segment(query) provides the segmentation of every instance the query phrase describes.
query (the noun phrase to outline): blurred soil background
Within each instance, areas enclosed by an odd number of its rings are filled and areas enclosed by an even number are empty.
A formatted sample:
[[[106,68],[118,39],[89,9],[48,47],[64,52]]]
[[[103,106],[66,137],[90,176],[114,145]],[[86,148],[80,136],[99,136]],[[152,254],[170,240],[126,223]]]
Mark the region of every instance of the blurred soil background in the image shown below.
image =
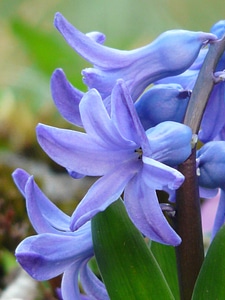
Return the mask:
[[[53,162],[45,155],[36,142],[35,129],[38,122],[65,128],[73,128],[73,126],[64,121],[57,111],[52,101],[49,85],[51,75],[55,68],[63,68],[69,80],[78,88],[85,91],[80,72],[89,65],[71,49],[53,26],[53,20],[55,12],[60,11],[75,26],[83,32],[98,31],[106,34],[106,46],[122,49],[132,49],[149,43],[161,33],[169,29],[179,28],[200,31],[209,31],[212,25],[219,20],[225,18],[224,0],[205,1],[197,0],[174,1],[164,0],[116,0],[112,1],[104,0],[69,0],[65,1],[55,0],[0,0],[0,150],[0,299],[4,300],[17,298],[24,300],[55,300],[54,289],[58,284],[58,280],[47,283],[35,283],[19,269],[14,257],[15,248],[22,239],[29,235],[34,233],[27,218],[24,200],[16,188],[10,175],[17,167],[22,168],[34,175],[36,180],[47,196],[70,215],[92,182],[92,179],[76,180],[70,178],[64,170]],[[22,289],[15,294],[17,281],[24,279],[27,285],[22,295]],[[13,284],[13,288],[10,295],[10,288]]]

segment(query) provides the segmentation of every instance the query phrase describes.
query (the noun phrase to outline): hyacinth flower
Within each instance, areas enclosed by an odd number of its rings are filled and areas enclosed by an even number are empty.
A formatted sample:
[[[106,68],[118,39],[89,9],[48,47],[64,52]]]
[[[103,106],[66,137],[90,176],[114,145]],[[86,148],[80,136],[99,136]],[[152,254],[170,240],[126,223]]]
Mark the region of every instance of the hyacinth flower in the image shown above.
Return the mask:
[[[197,151],[197,163],[199,179],[199,185],[210,190],[216,190],[220,189],[220,198],[214,223],[212,231],[212,240],[218,231],[225,222],[225,141],[213,141],[205,144],[201,149]]]
[[[212,91],[206,106],[201,123],[200,129],[198,135],[199,140],[205,143],[215,139],[221,131],[225,125],[224,111],[225,109],[225,82],[221,81],[221,82],[215,85]],[[178,78],[171,79],[160,81],[160,83],[154,86],[165,84],[177,84],[182,85],[183,89],[191,91],[194,86],[196,80],[199,72],[199,70],[189,70],[183,74]],[[182,115],[178,109],[177,114],[175,110],[177,104],[171,101],[171,105],[170,109],[175,112],[176,116],[174,116],[178,122]],[[161,103],[161,111],[165,111],[165,115],[167,116],[166,111],[167,107],[166,103]],[[182,109],[183,107],[179,101],[178,107]],[[224,61],[224,68],[225,66],[225,59]]]
[[[161,122],[168,121],[182,122],[191,93],[191,90],[184,90],[182,86],[178,84],[159,84],[154,86],[144,93],[135,104],[138,115],[145,130],[156,125]],[[65,74],[62,69],[57,69],[52,73],[51,84],[52,97],[58,110],[64,119],[76,126],[83,127],[80,115],[79,104],[84,94],[84,93],[74,87],[67,79]]]
[[[87,265],[88,261],[93,257],[93,250],[90,221],[76,231],[72,233],[69,228],[70,224],[70,217],[57,208],[43,193],[35,183],[33,177],[21,169],[17,169],[13,174],[14,181],[20,191],[25,198],[27,211],[29,218],[37,234],[27,238],[20,243],[17,248],[15,254],[17,260],[20,264],[34,279],[42,281],[51,279],[63,273],[61,291],[62,296],[64,300],[79,299],[83,299],[78,286],[78,275],[86,293],[91,295],[92,299],[109,299],[103,283],[99,281]]]
[[[80,101],[84,94],[83,92],[73,86],[67,79],[62,69],[56,69],[53,73],[51,79],[51,87],[52,97],[57,108],[63,117],[69,122],[77,126],[83,127],[82,126],[79,110],[79,105]],[[103,44],[105,40],[105,34],[98,32],[91,32],[86,34],[86,36],[96,42],[96,43]]]
[[[162,122],[167,121],[182,122],[183,120],[187,105],[191,95],[191,91],[187,90],[184,90],[182,86],[178,84],[159,84],[154,86],[145,92],[135,104],[135,107],[138,115],[145,130],[158,124]]]
[[[203,117],[198,137],[204,143],[215,139],[225,125],[225,121],[223,112],[225,108],[225,84],[224,79],[225,59],[225,52],[221,57],[216,68],[215,73],[215,78],[218,82],[214,87],[211,94],[206,107]],[[156,82],[156,84],[163,84],[176,83],[182,85],[183,88],[192,90],[194,86],[208,50],[209,49],[205,48],[201,49],[197,58],[193,64],[183,73],[177,76],[169,77],[163,79]],[[222,38],[225,33],[225,20],[221,20],[213,25],[211,29],[211,33],[217,35],[218,38]],[[218,79],[221,75],[221,71],[223,75],[223,79],[220,83]]]
[[[113,202],[117,200],[124,190],[124,202],[131,220],[142,233],[152,239],[167,244],[176,245],[180,243],[180,238],[167,222],[159,205],[155,190],[173,190],[178,188],[182,183],[184,179],[183,175],[175,169],[168,166],[177,164],[183,161],[190,155],[192,134],[190,128],[182,124],[171,122],[162,123],[146,132],[144,130],[137,115],[132,99],[123,80],[119,80],[112,91],[111,100],[111,116],[107,111],[97,90],[92,89],[84,95],[80,103],[80,115],[86,133],[57,128],[41,124],[37,125],[37,139],[44,151],[56,162],[66,168],[85,175],[94,176],[101,176],[89,190],[76,209],[72,217],[71,230],[76,230],[91,219],[97,213],[104,210]]]
[[[182,85],[183,88],[188,88],[193,89],[196,80],[199,72],[201,68],[208,51],[208,47],[207,49],[206,47],[201,49],[196,59],[193,63],[187,70],[180,74],[176,76],[169,76],[160,80],[154,83],[160,84],[158,83],[176,83]],[[225,20],[221,20],[216,23],[211,27],[210,32],[215,35],[216,35],[218,39],[222,38],[222,37],[225,33]],[[225,56],[225,54],[223,54],[217,66],[217,70],[223,70],[224,66],[224,60],[223,56]]]
[[[103,45],[96,42],[78,30],[71,24],[58,12],[55,16],[55,20],[54,24],[70,46],[80,55],[95,67],[82,70],[83,79],[84,83],[90,88],[96,88],[100,93],[103,99],[109,97],[117,79],[123,78],[127,85],[134,101],[139,97],[148,85],[162,78],[179,74],[185,71],[195,61],[202,46],[218,38],[212,33],[196,32],[181,30],[171,30],[163,33],[151,43],[143,47],[128,51],[114,49]]]

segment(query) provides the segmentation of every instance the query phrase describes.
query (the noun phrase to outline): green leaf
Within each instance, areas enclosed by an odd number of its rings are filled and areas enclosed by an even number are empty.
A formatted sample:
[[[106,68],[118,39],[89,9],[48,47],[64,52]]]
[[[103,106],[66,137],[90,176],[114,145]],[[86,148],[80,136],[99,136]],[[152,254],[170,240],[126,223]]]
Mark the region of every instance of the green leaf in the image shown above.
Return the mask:
[[[223,226],[217,234],[210,246],[196,282],[192,298],[192,300],[216,300],[225,299],[225,261],[224,257],[225,249],[225,226]]]
[[[0,251],[0,264],[5,274],[7,274],[9,273],[18,266],[16,262],[15,256],[6,249],[4,249]]]
[[[159,265],[163,273],[172,292],[175,298],[175,299],[179,300],[180,298],[179,293],[179,289],[177,271],[176,257],[175,253],[175,249],[173,246],[169,246],[154,242],[151,242],[151,250]]]
[[[149,249],[143,237],[130,220],[126,212],[123,202],[118,200],[108,207],[105,211],[98,214],[92,219],[92,231],[95,254],[98,265],[109,295],[111,300],[122,300],[126,299],[133,300],[142,300],[174,299],[167,283],[153,255]]]

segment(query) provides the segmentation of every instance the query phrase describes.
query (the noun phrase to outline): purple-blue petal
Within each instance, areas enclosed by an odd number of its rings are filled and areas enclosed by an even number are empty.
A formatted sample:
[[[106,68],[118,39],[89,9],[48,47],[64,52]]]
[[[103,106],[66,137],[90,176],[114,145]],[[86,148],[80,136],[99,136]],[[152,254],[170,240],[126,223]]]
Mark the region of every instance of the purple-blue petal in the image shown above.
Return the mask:
[[[154,41],[149,45],[136,49],[128,51],[113,49],[99,44],[89,38],[71,25],[61,14],[57,13],[55,17],[55,25],[72,48],[85,59],[94,65],[94,69],[89,68],[83,72],[85,82],[89,88],[96,88],[104,98],[110,95],[112,89],[115,84],[117,79],[123,78],[126,82],[133,98],[135,102],[147,86],[160,79],[165,77],[179,74],[185,71],[194,61],[197,57],[202,45],[212,40],[216,40],[216,36],[210,33],[185,31],[186,30],[174,30],[168,31],[162,34]]]
[[[29,237],[22,241],[16,249],[15,255],[17,260],[24,269],[36,280],[47,280],[56,276],[62,273],[72,264],[77,260],[83,258],[93,256],[93,249],[90,226],[86,231],[82,230],[70,235],[54,234],[46,233]]]
[[[201,124],[201,128],[199,134],[199,139],[204,143],[205,143],[212,140],[217,136],[224,126],[225,124],[224,112],[225,110],[225,82],[222,82],[214,86],[205,110]]]
[[[61,287],[61,291],[63,300],[70,300],[72,299],[83,300],[83,298],[81,294],[80,295],[79,282],[79,272],[83,261],[81,260],[77,260],[67,268],[63,275],[62,280]]]
[[[147,130],[146,132],[150,146],[152,152],[151,157],[156,160],[164,163],[171,166],[176,166],[184,161],[190,156],[191,152],[191,148],[192,132],[191,128],[183,124],[171,121],[165,121]]]
[[[199,53],[199,54],[196,59],[190,67],[182,73],[176,76],[169,76],[162,79],[156,82],[158,84],[179,84],[185,89],[187,89],[192,90],[196,81],[198,74],[204,61],[206,55],[208,51],[208,48],[202,48]]]
[[[183,182],[184,180],[184,176],[179,172],[177,170],[170,167],[155,160],[148,157],[143,156],[142,158],[144,165],[143,163],[142,175],[142,179],[149,188],[157,190],[163,190],[167,191],[169,189],[174,190],[179,188]]]
[[[85,177],[86,175],[81,174],[75,171],[71,170],[67,168],[67,171],[70,176],[75,179],[80,179]]]
[[[151,88],[141,96],[139,100],[135,103],[135,107],[142,124],[145,130],[146,130],[160,123],[165,121],[169,121],[182,122],[184,117],[184,116],[191,93],[189,90],[184,90],[181,85],[177,84],[158,84]]]
[[[225,28],[225,20],[221,20],[217,22],[211,27],[210,31],[214,34],[217,35],[218,38],[222,38],[224,36]]]
[[[18,187],[22,187],[23,195],[26,200],[26,207],[29,218],[36,232],[41,233],[49,232],[50,233],[59,233],[59,231],[69,231],[70,218],[54,205],[44,194],[39,188],[34,181],[32,175],[31,177],[28,173],[21,169],[17,169],[13,174],[13,178],[15,182]]]
[[[150,154],[148,140],[143,127],[139,119],[129,92],[123,80],[118,80],[115,86],[112,91],[111,100],[111,115],[112,119],[117,126],[123,136],[129,140],[135,141],[138,147],[142,147],[143,151]]]
[[[125,190],[124,197],[125,204],[128,214],[135,225],[144,235],[153,240],[161,243],[176,246],[182,242],[180,238],[172,228],[169,224],[164,216],[160,207],[158,201],[155,190],[149,188],[149,186],[142,179],[143,176],[140,173],[133,177],[127,185]]]
[[[94,65],[104,69],[109,67],[114,69],[119,68],[122,66],[126,66],[130,64],[130,59],[126,55],[127,51],[121,51],[104,46],[96,42],[91,38],[84,34],[78,30],[71,24],[59,13],[56,13],[54,22],[55,26],[63,36],[66,40],[69,45],[81,56],[88,61]]]
[[[216,214],[215,219],[213,226],[211,239],[213,239],[217,233],[223,225],[225,221],[225,191],[222,189],[221,188],[219,204],[218,205]]]
[[[140,160],[137,159],[136,161],[128,161],[118,166],[110,171],[110,172],[99,179],[93,184],[85,196],[78,205],[72,216],[71,226],[71,230],[75,230],[89,220],[95,215],[99,212],[104,211],[108,206],[119,198],[123,191],[126,185],[133,176],[139,171],[140,167]]]
[[[87,295],[89,295],[91,299],[102,300],[109,300],[109,297],[107,292],[105,286],[102,281],[97,278],[97,277],[89,267],[87,264],[88,263],[83,263],[83,264],[80,269],[80,278],[82,286],[82,287]]]
[[[26,197],[25,192],[25,188],[28,180],[31,175],[22,169],[18,168],[12,174],[13,180],[21,194],[25,197]]]
[[[56,69],[52,75],[51,80],[51,87],[52,97],[57,108],[61,115],[69,122],[78,126],[82,126],[82,122],[80,117],[79,106],[80,101],[84,94],[84,93],[73,87],[71,83],[67,81],[67,79],[62,69]]]
[[[126,66],[121,65],[115,70],[109,62],[108,66],[100,70],[94,68],[90,68],[83,71],[85,85],[86,83],[89,88],[96,88],[102,94],[103,98],[107,97],[112,89],[117,79],[121,78],[125,80],[134,101],[136,101],[145,89],[148,86],[152,83],[169,76],[177,75],[185,71],[195,61],[202,46],[206,42],[217,39],[215,35],[209,33],[199,32],[194,32],[182,30],[172,30],[163,33],[154,41],[150,44],[141,48],[129,51],[127,51],[126,57],[130,59],[130,63]],[[112,59],[115,60],[116,50]],[[161,57],[165,57],[162,62]],[[108,54],[111,55],[110,51]]]
[[[116,151],[110,147],[102,147],[95,142],[91,137],[84,133],[71,130],[61,129],[41,124],[37,125],[37,134],[38,142],[46,153],[56,162],[66,168],[81,174],[93,176],[99,176],[103,175],[120,163],[135,156],[134,148],[129,149],[123,148]]]
[[[154,83],[157,84],[177,84],[181,85],[184,89],[188,90],[192,90],[196,81],[199,71],[199,69],[196,70],[188,69],[186,71],[181,74],[176,76],[172,76],[166,77]]]
[[[206,199],[210,199],[216,197],[216,196],[218,193],[218,188],[212,189],[207,188],[200,186],[199,187],[199,194],[201,198]]]
[[[132,138],[129,140],[126,139],[120,134],[119,129],[110,117],[105,107],[101,97],[97,90],[93,89],[85,94],[80,104],[80,111],[82,120],[86,133],[94,139],[96,143],[103,147],[118,150],[132,147],[134,150],[138,146],[134,143]],[[123,101],[121,99],[117,99],[118,103]]]
[[[86,33],[86,36],[93,40],[94,41],[100,44],[104,44],[104,43],[106,39],[106,38],[105,34],[101,33],[102,32],[93,31],[91,32]]]
[[[199,171],[199,177],[198,179],[200,186],[211,189],[221,188],[224,189],[225,187],[225,141],[213,141],[207,143],[197,151],[197,164]]]

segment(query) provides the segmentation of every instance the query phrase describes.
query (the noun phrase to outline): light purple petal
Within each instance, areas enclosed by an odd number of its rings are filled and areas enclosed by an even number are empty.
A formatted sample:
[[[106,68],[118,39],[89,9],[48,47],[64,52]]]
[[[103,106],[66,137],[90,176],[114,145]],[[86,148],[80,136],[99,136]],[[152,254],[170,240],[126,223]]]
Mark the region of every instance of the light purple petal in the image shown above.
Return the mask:
[[[212,33],[217,35],[219,37],[217,38],[222,38],[224,36],[225,28],[225,20],[220,20],[214,24],[211,28],[210,30]]]
[[[146,132],[152,153],[151,157],[156,160],[164,163],[171,166],[175,166],[183,162],[190,156],[191,152],[191,148],[192,132],[191,128],[183,124],[175,122],[169,121],[165,121],[153,127],[146,131]]]
[[[72,86],[70,82],[68,82],[66,77],[62,69],[56,69],[52,75],[51,80],[51,90],[53,99],[56,106],[62,116],[69,122],[78,126],[82,126],[82,122],[80,117],[79,106],[80,101],[84,94],[84,93]]]
[[[212,189],[206,188],[199,186],[199,193],[200,197],[206,199],[210,199],[214,197],[218,194],[218,188],[214,189]]]
[[[183,182],[184,180],[184,176],[179,172],[177,170],[163,164],[155,160],[148,157],[143,156],[142,159],[144,164],[143,167],[142,174],[142,178],[149,187],[156,190],[167,190],[167,188],[174,190],[174,189],[178,189]]]
[[[101,97],[97,90],[93,89],[84,95],[80,104],[80,111],[82,120],[86,133],[94,139],[100,146],[104,147],[118,150],[122,148],[127,149],[131,147],[134,150],[137,146],[132,139],[129,141],[123,138],[120,133],[118,129],[113,122],[110,117],[104,105]],[[122,99],[117,99],[118,103]]]
[[[114,49],[101,45],[78,30],[63,17],[60,13],[56,13],[54,23],[56,27],[66,40],[69,45],[78,53],[85,59],[96,66],[104,69],[109,67],[116,69],[130,64],[130,59],[126,56],[127,51],[121,51]],[[86,51],[83,50],[86,49]]]
[[[216,214],[215,219],[213,226],[211,239],[213,239],[217,233],[223,225],[225,221],[225,192],[222,188],[220,194],[220,198]]]
[[[81,268],[80,271],[80,278],[82,286],[82,287],[87,295],[89,295],[91,299],[102,300],[109,300],[109,297],[107,292],[105,286],[102,281],[98,279],[91,269],[88,267],[87,263],[83,263]]]
[[[172,84],[170,83],[179,84],[185,89],[187,89],[192,90],[196,81],[199,71],[204,61],[206,55],[208,51],[208,48],[202,48],[199,53],[198,56],[191,66],[186,70],[182,73],[176,76],[172,76],[166,77],[156,82],[156,84],[162,83],[167,84]]]
[[[132,51],[123,51],[100,45],[78,30],[63,17],[60,13],[56,13],[54,23],[56,27],[64,37],[69,45],[77,52],[88,61],[94,65],[106,70],[110,68],[116,69],[127,66],[139,58],[148,54],[153,54],[155,51],[161,63],[162,54],[164,54],[164,59],[163,61],[166,69],[179,70],[185,69],[194,62],[203,43],[207,42],[209,40],[214,40],[217,38],[214,34],[201,32],[194,32],[182,30],[172,30],[162,34],[151,44],[152,52],[149,48],[149,45]],[[180,59],[175,60],[171,59],[171,54],[175,57],[179,58],[182,54],[182,64]],[[160,54],[157,50],[161,49]],[[163,45],[160,49],[159,45]],[[167,55],[170,59],[166,59]],[[174,52],[170,53],[172,49]]]
[[[86,33],[87,38],[88,37],[97,43],[101,44],[105,44],[104,43],[106,39],[106,38],[105,34],[101,33],[102,32],[93,31],[91,32]]]
[[[31,276],[37,280],[47,280],[56,276],[62,273],[73,263],[77,260],[81,260],[81,257],[85,258],[93,255],[91,232],[90,227],[89,227],[88,231],[81,230],[81,233],[78,231],[72,235],[68,236],[69,235],[49,234],[47,233],[29,237],[22,241],[17,248],[15,253],[17,260],[21,265]]]
[[[99,176],[103,175],[122,162],[135,157],[134,149],[122,149],[119,151],[115,151],[109,147],[109,148],[100,147],[100,146],[96,144],[94,140],[90,138],[87,134],[75,131],[57,128],[41,124],[37,125],[37,138],[39,143],[45,152],[56,162],[71,171],[74,171],[78,173],[93,176]]]
[[[80,179],[85,177],[86,175],[81,174],[76,172],[76,171],[71,170],[67,168],[67,171],[70,176],[75,179]]]
[[[199,32],[194,32],[182,30],[173,30],[162,33],[155,41],[150,44],[141,48],[129,51],[127,51],[127,58],[130,59],[130,63],[126,66],[121,65],[115,70],[109,61],[107,68],[98,69],[94,68],[85,69],[82,73],[84,77],[84,83],[90,88],[96,88],[104,98],[110,95],[112,89],[115,84],[117,79],[123,78],[126,83],[134,101],[136,101],[146,88],[152,83],[162,78],[179,74],[185,71],[194,61],[198,54],[203,43],[208,40],[216,40],[215,36],[211,34]],[[189,83],[184,87],[190,89],[191,87]],[[108,54],[113,56],[113,54],[109,53]],[[116,51],[114,54],[116,58]]]
[[[205,187],[209,189],[214,189],[219,188],[225,189],[225,179],[224,181],[225,175],[225,141],[211,141],[202,146],[197,152],[197,163],[199,178],[198,176],[199,186]]]
[[[198,54],[203,44],[205,44],[209,41],[214,41],[217,37],[211,33],[184,31],[186,30],[171,30],[163,33],[155,40],[151,43],[143,47],[129,51],[119,50],[100,45],[72,26],[61,14],[57,13],[55,17],[55,25],[71,47],[80,55],[92,64],[99,70],[88,68],[83,73],[85,82],[89,88],[96,88],[104,98],[110,95],[112,89],[115,84],[117,79],[123,78],[126,82],[135,102],[148,85],[162,78],[179,74],[183,72],[192,65]]]
[[[49,200],[39,188],[34,181],[33,177],[30,177],[27,182],[25,190],[26,198],[27,212],[30,220],[35,230],[39,233],[43,233],[48,232],[57,233],[60,231],[69,231],[69,227],[70,217],[64,213],[55,205]]]
[[[146,130],[160,123],[165,121],[169,121],[182,122],[183,120],[187,105],[191,95],[191,91],[183,89],[181,85],[173,83],[167,84],[159,84],[155,85],[146,91],[135,104],[135,107],[142,124],[145,130]]]
[[[200,69],[196,70],[187,69],[186,71],[179,75],[175,76],[169,76],[159,80],[154,84],[177,84],[181,85],[184,89],[187,89],[192,90],[196,81],[197,75],[198,77],[199,70]]]
[[[71,230],[75,230],[88,221],[95,215],[99,212],[104,211],[110,204],[118,199],[122,193],[126,185],[129,181],[140,168],[140,161],[129,161],[118,166],[110,172],[102,177],[94,183],[80,203],[78,205],[72,216]]]
[[[80,294],[80,300],[94,300],[92,298],[86,295],[82,294]]]
[[[124,77],[122,73],[121,74],[116,70],[103,70],[95,68],[84,68],[81,73],[83,77],[83,83],[87,85],[89,89],[94,88],[99,92],[104,100],[108,97],[110,97],[112,90],[118,79],[119,78]]]
[[[176,246],[181,243],[181,239],[171,227],[164,216],[160,207],[158,201],[155,190],[149,188],[142,179],[143,177],[140,173],[133,177],[127,185],[125,189],[124,198],[125,204],[128,214],[135,225],[144,235],[153,240],[160,243]]]
[[[216,85],[215,85],[211,94],[205,110],[201,124],[201,128],[199,134],[199,139],[204,143],[213,140],[216,136],[222,129],[225,124],[224,112],[225,110],[225,83],[223,82],[222,82]]]
[[[137,145],[142,147],[143,151],[149,153],[149,143],[143,127],[138,117],[137,113],[135,109],[134,104],[127,88],[123,80],[118,80],[117,83],[113,89],[111,97],[111,114],[112,118],[123,136],[128,139],[135,141]]]
[[[21,169],[17,169],[13,174],[14,181],[22,192],[26,200],[26,206],[28,215],[33,227],[39,233],[43,233],[47,232],[52,233],[59,233],[59,231],[69,231],[70,218],[54,205],[44,194],[39,188],[34,181],[32,175],[31,177],[28,173]]]
[[[82,264],[82,260],[79,260],[75,262],[69,267],[68,267],[64,273],[62,278],[61,289],[63,300],[69,300],[74,299],[81,300],[83,299],[81,295],[80,294],[79,286],[78,283],[79,283],[78,278],[80,268]]]
[[[25,187],[28,180],[31,175],[22,169],[19,168],[15,170],[12,174],[12,175],[14,182],[21,193],[24,197],[26,197],[25,192]]]

